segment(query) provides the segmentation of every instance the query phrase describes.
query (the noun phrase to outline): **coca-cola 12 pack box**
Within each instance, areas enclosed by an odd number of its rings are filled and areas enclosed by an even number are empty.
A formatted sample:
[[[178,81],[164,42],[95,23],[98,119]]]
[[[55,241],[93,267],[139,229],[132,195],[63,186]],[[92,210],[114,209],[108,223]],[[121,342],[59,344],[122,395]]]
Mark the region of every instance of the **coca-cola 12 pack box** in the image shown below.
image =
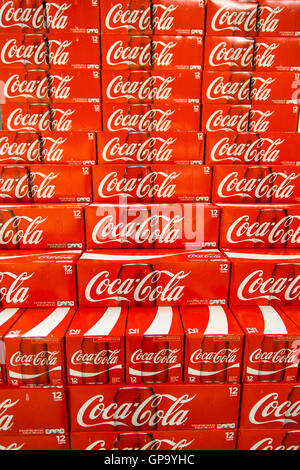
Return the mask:
[[[240,428],[238,433],[237,450],[281,450],[279,451],[288,450],[300,450],[300,430],[272,429],[246,429]]]

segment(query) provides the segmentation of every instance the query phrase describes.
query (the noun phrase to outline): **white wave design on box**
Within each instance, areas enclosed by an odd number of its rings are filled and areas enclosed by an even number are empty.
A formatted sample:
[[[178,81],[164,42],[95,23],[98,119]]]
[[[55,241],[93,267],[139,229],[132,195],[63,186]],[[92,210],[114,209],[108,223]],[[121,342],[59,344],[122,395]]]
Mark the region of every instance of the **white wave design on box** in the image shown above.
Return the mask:
[[[31,337],[29,338],[38,337],[47,337],[63,320],[69,312],[71,308],[56,308],[51,314],[40,323],[30,330],[25,333],[22,337]]]
[[[204,330],[204,335],[215,334],[228,334],[228,324],[227,317],[225,311],[222,306],[209,306],[209,320],[205,332]]]
[[[130,367],[129,369],[129,373],[135,375],[139,376],[144,377],[155,375],[157,375],[163,372],[173,369],[181,367],[181,364],[177,364],[170,367],[165,368],[167,369],[162,369],[158,371],[148,372],[146,371],[136,370]]]
[[[109,307],[98,321],[86,332],[85,332],[83,336],[108,336],[115,326],[119,319],[121,312],[121,307]]]
[[[159,307],[158,306],[156,315],[154,319],[149,327],[145,332],[144,334],[145,336],[154,335],[161,335],[168,334],[170,331],[173,319],[173,308],[171,307]]]
[[[39,377],[50,373],[51,372],[61,370],[61,366],[57,366],[56,368],[50,369],[38,374],[30,374],[18,373],[10,370],[9,372],[9,376],[12,378],[21,379],[29,379]]]
[[[259,308],[263,316],[264,322],[264,334],[288,334],[288,332],[284,323],[282,319],[278,313],[273,307],[269,306],[261,306],[257,307]]]
[[[119,365],[113,366],[105,370],[93,373],[91,373],[79,372],[75,370],[70,368],[69,371],[71,376],[76,377],[82,378],[83,377],[94,377],[98,375],[100,375],[109,371],[122,368],[122,366],[120,363]]]
[[[240,364],[238,363],[225,368],[214,371],[202,371],[194,369],[190,367],[188,367],[188,373],[193,375],[200,376],[210,376],[215,375],[221,372],[229,370],[235,368],[240,367]]]

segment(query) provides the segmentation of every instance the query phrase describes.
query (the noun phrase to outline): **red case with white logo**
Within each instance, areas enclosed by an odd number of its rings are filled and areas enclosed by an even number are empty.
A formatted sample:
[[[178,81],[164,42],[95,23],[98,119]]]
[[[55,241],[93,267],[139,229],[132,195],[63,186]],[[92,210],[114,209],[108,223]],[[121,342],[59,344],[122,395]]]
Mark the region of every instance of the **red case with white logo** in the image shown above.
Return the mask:
[[[86,248],[189,248],[218,248],[219,218],[220,213],[217,206],[208,204],[179,204],[150,204],[142,206],[138,204],[91,204],[85,208],[86,240]]]
[[[241,2],[237,1],[215,0],[211,0],[207,2],[206,21],[206,32],[207,36],[225,35],[232,36],[256,36],[257,32],[256,32],[258,9],[258,2],[252,1],[243,1]]]
[[[11,251],[0,251],[0,258],[1,293],[0,304],[1,308],[6,307],[64,307],[68,306],[73,307],[77,305],[76,279],[75,272],[75,264],[80,255],[81,251],[34,251],[36,252],[20,250],[18,251],[13,250]]]
[[[243,37],[215,36],[207,36],[205,41],[204,60],[204,70],[223,71],[246,71],[248,72],[254,70],[253,64],[255,43],[254,39]]]
[[[125,382],[125,332],[127,317],[127,308],[116,307],[108,308],[103,308],[79,308],[72,321],[65,337],[67,369],[67,376],[68,384],[119,384]]]
[[[195,385],[187,387],[186,385],[166,385],[150,384],[146,386],[91,386],[69,386],[70,422],[71,432],[85,431],[87,435],[91,432],[98,431],[101,425],[101,431],[158,431],[175,429],[176,431],[187,430],[224,430],[233,431],[237,428],[240,385],[231,386],[222,384],[212,385]]]
[[[151,307],[129,308],[126,330],[126,383],[131,384],[155,384],[164,383],[177,384],[182,383],[184,362],[183,358],[184,352],[184,333],[178,307],[166,307],[151,308]]]
[[[300,71],[300,56],[298,53],[300,45],[300,38],[271,37],[264,37],[260,38],[256,38],[255,43],[254,61],[255,71]]]
[[[289,317],[289,319],[293,321],[298,328],[300,328],[300,312],[299,308],[295,307],[291,307],[285,306],[286,307],[281,307],[281,309],[284,313],[285,315]],[[300,380],[300,375],[299,378]]]
[[[6,369],[5,365],[6,361],[6,354],[4,345],[3,338],[6,333],[13,325],[23,312],[24,310],[16,308],[8,308],[0,310],[0,386],[6,381]]]
[[[279,308],[268,306],[245,306],[243,307],[232,307],[232,311],[244,331],[245,337],[244,353],[243,358],[242,381],[246,383],[277,382],[296,382],[298,374],[298,366],[300,358],[300,330]]]
[[[292,72],[253,72],[251,75],[251,102],[254,104],[264,103],[283,104],[287,103],[298,104],[299,98],[300,74]]]
[[[40,435],[36,436],[32,435],[27,436],[27,435],[0,435],[0,450],[16,451],[37,450],[70,450],[69,440],[69,436],[67,434],[63,435],[59,434],[55,435]]]
[[[240,383],[241,366],[243,347],[243,334],[240,328],[228,307],[217,306],[185,307],[179,306],[180,312],[183,323],[185,335],[185,356],[184,381],[188,383]]]
[[[300,28],[299,29],[300,6],[299,2],[296,0],[259,0],[259,36],[299,36]]]
[[[62,386],[66,381],[64,339],[67,329],[75,312],[75,309],[67,308],[58,308],[54,309],[46,308],[37,308],[26,310],[4,337],[4,341],[6,353],[6,364],[7,382],[9,386],[35,385],[54,386]]]
[[[237,450],[255,450],[259,451],[266,450],[300,450],[300,430],[294,430],[264,429],[246,429],[240,428],[238,433]]]
[[[226,257],[217,250],[204,250],[186,251],[161,249],[153,250],[88,250],[84,252],[77,264],[79,305],[92,307],[105,306],[135,306],[152,307],[164,305],[216,305],[221,304],[225,305],[227,297],[230,265]]]
[[[136,202],[143,202],[147,203],[158,202],[194,202],[199,201],[206,202],[210,202],[211,182],[211,167],[186,165],[154,165],[150,166],[146,165],[107,165],[103,166],[95,166],[92,173],[93,185],[93,198],[94,202],[115,202],[119,203]]]

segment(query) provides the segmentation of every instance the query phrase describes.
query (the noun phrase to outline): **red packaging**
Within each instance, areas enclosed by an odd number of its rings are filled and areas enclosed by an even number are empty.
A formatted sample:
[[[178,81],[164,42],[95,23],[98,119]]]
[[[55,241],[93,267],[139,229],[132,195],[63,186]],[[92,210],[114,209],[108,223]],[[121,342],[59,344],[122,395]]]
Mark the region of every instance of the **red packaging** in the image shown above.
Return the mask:
[[[84,3],[79,0],[65,1],[67,0],[57,0],[53,1],[49,0],[44,1],[40,0],[28,0],[20,3],[20,0],[15,0],[9,1],[5,0],[1,0],[0,5],[0,26],[3,31],[12,32],[30,32],[30,31],[43,33],[64,31],[77,33],[82,32],[89,32],[98,33],[100,28],[99,21],[99,4],[98,0],[85,0]]]
[[[85,248],[85,242],[83,206],[78,204],[69,205],[36,204],[30,205],[23,204],[17,205],[10,205],[0,205],[0,248],[5,249],[68,249]],[[60,226],[60,230],[56,229]]]
[[[299,73],[287,72],[284,73],[280,72],[253,72],[251,75],[251,101],[253,104],[260,103],[287,104],[285,103],[299,104],[299,90],[300,80]]]
[[[109,308],[79,308],[71,323],[65,338],[68,381],[68,385],[75,384],[119,384],[125,382],[125,332],[127,316],[127,308],[115,307]]]
[[[11,203],[62,202],[60,203],[91,202],[91,168],[87,166],[47,165],[42,165],[14,166],[0,166],[0,175],[1,191],[0,196],[1,202]]]
[[[40,69],[28,70],[20,70],[2,69],[0,73],[1,92],[0,101],[2,105],[8,102],[32,102],[55,103],[100,103],[100,72],[97,70],[64,70],[55,72]]]
[[[243,388],[240,417],[240,428],[265,429],[299,429],[300,425],[300,385],[279,383],[265,383],[263,384],[245,384]]]
[[[268,306],[246,306],[242,307],[232,307],[232,311],[244,331],[245,337],[242,377],[242,382],[296,382],[298,373],[298,365],[300,358],[300,329],[291,321],[282,312],[279,308]]]
[[[266,450],[300,450],[300,430],[290,430],[290,431],[282,429],[244,429],[240,428],[238,434],[237,450],[255,450],[259,451]]]
[[[299,260],[300,258],[299,251],[290,249],[264,250],[241,250],[237,251],[225,249],[223,250],[231,262],[231,274],[229,300],[230,306],[243,305],[300,305],[300,292],[299,288],[300,274],[299,268],[300,264]]]
[[[103,35],[101,38],[102,62],[102,70],[109,70],[113,69],[120,70],[172,70],[176,69],[185,70],[202,70],[203,60],[203,38],[199,36],[137,36]]]
[[[257,2],[253,1],[243,2],[223,0],[211,0],[207,3],[206,22],[206,34],[209,36],[223,35],[234,36],[256,36],[258,8]]]
[[[6,361],[6,356],[3,338],[6,333],[13,325],[19,317],[23,312],[23,309],[13,308],[0,309],[0,386],[6,381],[6,369],[5,365]]]
[[[108,250],[88,250],[84,252],[77,264],[79,306],[107,306],[124,305],[150,307],[164,305],[201,305],[225,304],[228,292],[229,266],[228,260],[217,250],[200,250],[190,251],[170,250],[128,250],[124,251]]]
[[[72,432],[70,436],[72,450],[149,450],[170,450],[184,451],[187,450],[235,450],[236,431],[213,430],[189,431],[176,431],[129,432],[100,432]]]
[[[107,103],[103,105],[103,131],[116,132],[124,131],[131,132],[145,132],[149,135],[150,132],[159,133],[163,133],[172,132],[180,130],[189,131],[189,130],[196,131],[200,130],[200,105],[191,103],[177,104],[118,104]]]
[[[75,263],[81,252],[80,250],[66,251],[36,251],[36,252],[20,250],[0,251],[0,263],[1,295],[0,300],[1,308],[6,307],[30,307],[34,308],[39,307],[73,307],[77,305]]]
[[[251,73],[247,72],[211,71],[205,71],[203,73],[202,100],[202,103],[233,104],[250,104]]]
[[[146,34],[150,35],[154,34],[173,35],[171,34],[194,35],[204,35],[205,2],[202,0],[186,0],[183,2],[177,0],[170,2],[170,0],[158,0],[141,2],[138,0],[121,0],[116,3],[111,0],[110,1],[100,2],[101,24],[101,32],[107,34]]]
[[[4,341],[6,353],[6,364],[7,382],[9,386],[33,385],[56,386],[62,386],[66,381],[64,339],[67,329],[75,312],[75,309],[67,308],[58,308],[54,309],[46,308],[37,308],[26,310],[4,337]]]
[[[0,111],[2,118],[0,125],[0,130],[17,132],[22,131],[34,131],[43,132],[54,131],[59,132],[80,131],[91,132],[95,130],[102,130],[101,117],[101,108],[99,104],[83,103],[84,104],[72,103],[68,104],[64,103],[58,104],[36,103],[9,103],[1,106]]]
[[[91,204],[85,208],[86,248],[184,248],[188,249],[195,248],[218,248],[219,220],[219,211],[216,206],[207,204],[153,204],[149,205],[131,204]]]
[[[105,166],[95,166],[92,173],[93,181],[93,198],[94,202],[116,202],[120,203],[135,202],[143,202],[147,203],[156,202],[192,202],[201,201],[210,202],[211,180],[211,168],[206,166],[178,165],[174,166],[170,165],[116,165],[118,166],[109,165]]]
[[[220,204],[221,212],[220,237],[219,244],[220,248],[256,248],[300,248],[300,209],[299,205],[290,205],[284,204],[280,205],[232,204]]]
[[[237,426],[239,403],[240,385],[231,386],[219,384],[215,385],[196,385],[187,387],[186,385],[155,384],[147,386],[92,386],[69,386],[70,424],[72,431],[85,431],[87,435],[95,431],[148,431],[174,430],[178,431],[185,430],[200,430],[204,429],[215,430],[220,429],[235,430]]]
[[[251,71],[254,69],[253,65],[255,44],[254,39],[243,37],[213,36],[207,36],[205,41],[204,62],[204,70],[229,71]]]
[[[103,103],[147,103],[151,104],[156,103],[200,103],[201,91],[201,72],[186,71],[180,71],[176,70],[170,71],[147,71],[143,70],[139,71],[127,71],[102,71],[102,81]]]
[[[193,163],[202,164],[204,160],[204,134],[197,132],[169,132],[166,137],[164,133],[132,132],[128,132],[122,131],[112,136],[111,132],[105,132],[97,133],[97,140],[98,160],[101,165],[113,163],[142,163],[161,164],[165,163],[180,164],[188,164]]]
[[[260,71],[300,71],[300,56],[298,53],[300,45],[300,38],[270,37],[272,38],[264,37],[262,38],[256,38],[255,43],[254,62],[255,70]]]
[[[200,307],[180,307],[180,312],[183,323],[185,336],[185,356],[184,381],[188,383],[240,383],[241,366],[243,347],[243,334],[240,328],[228,307],[216,306]]]
[[[183,369],[184,363],[183,359],[184,349],[184,333],[178,307],[151,307],[129,308],[126,330],[126,383],[131,384],[137,384],[182,383],[183,379]]]
[[[300,327],[300,311],[298,307],[291,307],[286,306],[281,308],[281,310],[296,324],[299,329]]]
[[[56,69],[91,69],[100,69],[100,61],[99,38],[98,34],[93,35],[89,35],[58,33],[47,36],[43,34],[33,33],[28,33],[22,34],[18,33],[9,35],[3,31],[0,35],[0,61],[1,67],[18,68],[25,69],[23,68]]]
[[[15,435],[16,436],[8,435],[0,436],[0,450],[16,451],[18,450],[22,451],[31,450],[37,451],[35,450],[69,450],[69,438],[67,434],[63,435],[57,434],[59,435],[49,435],[45,436],[37,435],[39,436],[29,435],[30,436],[24,435],[23,436]]]
[[[262,203],[266,204],[271,203],[295,203],[300,201],[300,188],[298,182],[300,171],[299,167],[285,166],[263,166],[235,165],[234,169],[228,166],[216,165],[214,168],[213,177],[212,202],[230,203],[234,202],[243,203]]]
[[[253,164],[296,165],[300,159],[300,133],[285,133],[281,132],[263,133],[258,134],[254,133],[236,133],[224,131],[213,133],[206,134],[206,164],[213,164],[219,163],[224,164]]]
[[[259,16],[259,36],[299,36],[300,29],[299,28],[300,6],[298,0],[259,0],[259,10],[258,8]]]
[[[15,435],[37,435],[41,436],[53,434],[58,435],[65,435],[68,431],[68,424],[66,404],[66,394],[64,388],[23,387],[21,388],[13,388],[5,387],[0,389],[0,439],[6,436],[13,439]]]

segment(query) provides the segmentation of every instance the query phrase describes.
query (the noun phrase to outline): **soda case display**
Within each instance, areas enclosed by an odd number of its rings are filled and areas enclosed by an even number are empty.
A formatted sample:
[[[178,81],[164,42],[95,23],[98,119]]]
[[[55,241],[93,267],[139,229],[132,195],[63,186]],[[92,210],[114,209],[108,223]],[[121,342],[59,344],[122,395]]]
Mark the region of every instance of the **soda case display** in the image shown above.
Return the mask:
[[[217,250],[174,250],[158,249],[117,251],[113,250],[86,250],[82,255],[77,263],[78,287],[79,305],[92,307],[105,306],[133,306],[142,307],[189,305],[204,305],[225,304],[227,299],[228,291],[230,265],[228,259]]]
[[[102,71],[102,94],[104,103],[145,103],[149,104],[158,103],[200,103],[201,93],[201,72],[197,71],[178,70],[166,71],[168,70],[155,71],[137,70],[133,71],[129,70],[111,71]]]
[[[272,383],[266,383],[262,384],[244,384],[241,401],[240,418],[240,428],[269,431],[280,429],[286,432],[290,429],[300,430],[300,384]]]
[[[70,450],[69,438],[68,434],[63,435],[59,434],[54,435],[40,435],[36,436],[32,435],[0,435],[0,450],[14,451],[39,450]]]
[[[77,204],[34,204],[30,205],[26,204],[14,205],[11,204],[7,205],[0,205],[0,247],[3,249],[37,249],[48,250],[55,249],[83,249],[85,246],[85,237],[83,205]],[[59,226],[60,230],[56,230]]]
[[[240,428],[238,432],[237,450],[255,450],[259,451],[266,450],[300,450],[300,430],[271,429],[246,429]]]
[[[138,431],[134,432],[101,432],[101,431],[89,433],[85,432],[72,432],[70,435],[72,450],[149,450],[168,450],[175,450],[179,451],[192,450],[235,450],[236,435],[236,431],[215,430],[187,431],[151,431],[149,432],[142,432]]]
[[[300,248],[300,208],[298,204],[293,205],[283,204],[282,205],[276,204],[263,205],[251,204],[220,204],[221,215],[219,244],[220,248],[244,248],[248,249],[273,248]]]
[[[100,69],[100,55],[99,36],[96,34],[90,34],[54,33],[47,35],[39,33],[26,33],[7,34],[7,32],[1,32],[0,37],[0,60],[1,68],[23,69],[34,68],[49,70],[50,69]]]
[[[178,307],[169,307],[135,307],[129,308],[126,330],[126,383],[131,384],[159,384],[163,383],[178,384],[183,383],[184,354],[184,332]]]
[[[22,387],[18,388],[10,387],[0,387],[0,408],[1,412],[0,431],[0,443],[2,446],[2,438],[10,438],[9,442],[14,441],[14,436],[36,436],[42,437],[51,435],[66,435],[68,431],[68,422],[67,411],[66,392],[63,387]]]
[[[242,381],[246,383],[277,382],[297,382],[298,378],[298,370],[300,359],[300,330],[279,308],[268,306],[245,306],[241,307],[232,307],[232,311],[244,331],[245,339],[243,360]]]
[[[99,18],[99,0],[85,0],[84,3],[79,0],[66,1],[66,0],[45,1],[27,0],[25,5],[19,0],[1,0],[0,5],[0,28],[4,31],[10,33],[32,32],[47,33],[53,33],[63,31],[75,33],[98,33],[100,29]]]
[[[300,38],[270,37],[263,37],[255,39],[254,65],[256,71],[272,70],[277,71],[300,71],[300,58],[297,52],[299,50],[300,42]]]
[[[81,131],[90,132],[102,130],[102,125],[101,121],[102,117],[101,108],[100,104],[84,103],[26,103],[8,103],[0,105],[0,112],[1,118],[0,127],[0,131],[12,131],[15,133],[22,131],[27,131],[45,132],[54,131],[58,133],[73,131]]]
[[[143,35],[121,36],[118,33],[113,35],[101,35],[102,67],[103,70],[184,70],[194,70],[201,71],[203,64],[203,38],[199,36],[147,36]]]
[[[172,35],[176,34],[185,35],[204,35],[205,7],[205,2],[202,0],[186,0],[182,2],[178,0],[158,0],[141,2],[137,0],[122,0],[116,3],[112,0],[104,2],[100,2],[101,32],[106,35],[110,34],[129,35],[135,34],[154,35]]]
[[[55,251],[43,251],[8,250],[0,252],[0,267],[1,291],[0,304],[1,308],[10,307],[30,307],[34,308],[49,307],[73,307],[77,305],[77,301],[75,263],[81,253],[81,250]]]
[[[231,272],[229,296],[229,306],[235,306],[260,305],[300,305],[299,278],[300,257],[298,249],[276,249],[242,250],[222,249],[223,253],[227,256],[231,263]]]
[[[219,220],[220,212],[217,206],[208,204],[188,204],[175,203],[171,204],[116,204],[91,204],[85,207],[86,248],[185,248],[189,249],[212,248],[218,248]],[[0,244],[1,242],[1,227],[0,229]]]
[[[4,343],[3,338],[6,333],[13,325],[22,313],[23,313],[24,309],[12,308],[0,309],[0,386],[6,382],[5,351]]]
[[[231,386],[222,384],[212,385],[193,385],[187,390],[186,385],[155,384],[146,386],[101,386],[97,385],[81,386],[69,386],[69,406],[70,428],[72,432],[84,432],[88,435],[93,432],[104,431],[124,432],[129,431],[169,431],[169,437],[171,430],[179,431],[192,430],[221,430],[234,431],[237,427],[240,396],[240,385]]]
[[[189,383],[240,383],[242,357],[243,349],[243,333],[228,307],[217,306],[183,307],[179,306],[180,312],[183,323],[185,336],[185,355],[184,382]]]
[[[101,95],[100,74],[99,70],[60,70],[56,71],[39,69],[12,70],[3,68],[0,73],[1,87],[2,91],[1,102],[3,105],[7,102],[24,102],[63,103],[99,103]]]
[[[1,188],[0,199],[2,203],[39,203],[43,202],[48,203],[60,203],[91,202],[91,168],[87,166],[49,165],[9,165],[7,166],[0,166],[0,178]]]
[[[132,132],[161,133],[168,136],[167,132],[186,131],[200,131],[200,105],[191,103],[175,104],[126,104],[122,103],[118,104],[110,103],[105,103],[102,108],[103,122],[103,130],[109,132],[118,132],[123,131]]]
[[[125,382],[125,333],[127,317],[127,308],[116,307],[104,308],[79,308],[76,313],[70,325],[65,338],[67,370],[67,376],[68,384],[119,384]]]
[[[192,163],[203,164],[204,160],[204,133],[191,131],[187,132],[168,132],[167,137],[164,133],[134,132],[121,131],[112,135],[111,132],[97,132],[97,140],[98,162],[101,165],[119,163],[128,164],[135,163],[162,164],[166,163],[175,164],[188,164]]]
[[[74,314],[77,309],[65,308],[37,308],[33,309],[26,309],[10,330],[8,330],[4,337],[4,341],[6,357],[6,365],[7,385],[12,386],[33,385],[56,386],[63,386],[66,382],[65,357],[65,350],[64,337]]]
[[[300,158],[300,133],[288,133],[280,132],[258,133],[218,131],[214,133],[208,133],[206,136],[206,164],[250,164],[257,165],[261,164],[290,165],[295,165],[299,164]]]
[[[297,0],[259,0],[259,4],[258,13],[259,17],[258,28],[258,36],[299,36],[299,25],[300,5]]]
[[[141,202],[145,203],[162,202],[209,202],[211,197],[211,167],[199,165],[120,165],[94,166],[92,174],[93,200],[95,202],[125,203],[130,202]]]
[[[223,203],[239,203],[284,204],[291,204],[300,202],[300,189],[298,181],[300,174],[300,170],[298,166],[263,166],[235,165],[234,169],[227,165],[216,165],[213,170],[212,199],[214,203],[218,202]]]

